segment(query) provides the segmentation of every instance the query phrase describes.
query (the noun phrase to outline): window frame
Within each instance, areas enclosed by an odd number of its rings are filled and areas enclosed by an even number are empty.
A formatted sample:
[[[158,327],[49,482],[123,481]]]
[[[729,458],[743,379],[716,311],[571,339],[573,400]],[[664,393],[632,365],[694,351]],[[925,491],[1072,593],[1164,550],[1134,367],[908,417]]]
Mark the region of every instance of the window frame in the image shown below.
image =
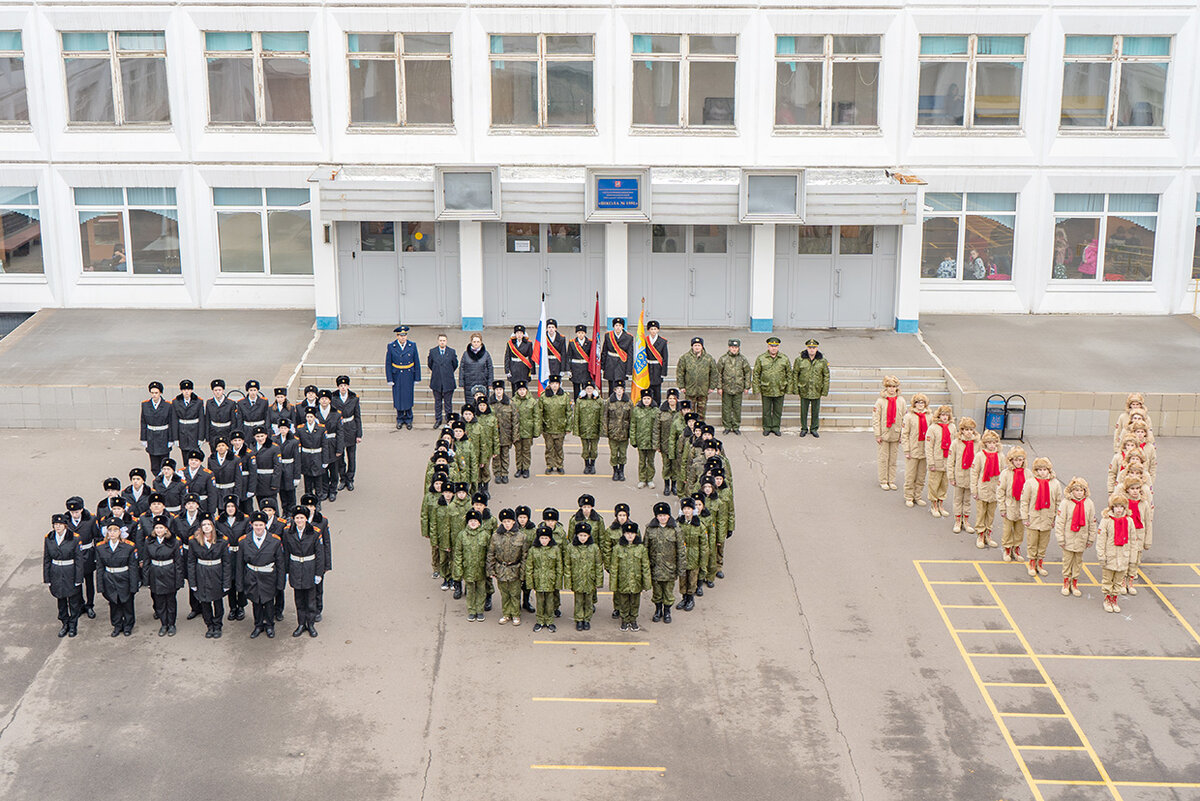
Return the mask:
[[[453,75],[453,34],[448,32],[386,31],[359,31],[346,31],[346,63],[347,111],[348,129],[356,131],[378,129],[392,131],[400,129],[419,129],[423,131],[439,131],[454,132]],[[397,123],[366,122],[355,122],[352,113],[353,106],[350,64],[353,60],[392,61],[395,71],[397,102]],[[407,121],[407,63],[411,61],[443,61],[451,63],[450,78],[450,99],[451,119],[450,123],[411,123]],[[403,37],[410,33],[419,36],[446,36],[449,45],[446,53],[407,53]],[[349,37],[354,35],[393,36],[393,51],[389,53],[372,51],[368,52],[350,52]]]
[[[822,65],[821,123],[815,125],[783,124],[772,122],[776,133],[831,131],[868,132],[879,131],[879,87],[883,74],[882,51],[882,34],[828,34],[777,34],[775,38],[775,71],[776,90],[778,85],[778,68],[780,64],[793,62],[816,63]],[[854,63],[876,63],[879,70],[876,81],[876,123],[869,125],[836,125],[832,124],[833,110],[833,69],[835,64],[850,64]],[[782,54],[778,53],[779,39],[784,38],[815,37],[823,37],[823,52],[819,54]],[[833,43],[835,38],[873,38],[879,41],[879,52],[874,54],[835,54]],[[772,112],[776,120],[778,115],[778,103]]]
[[[315,274],[316,255],[313,250],[312,235],[312,215],[313,209],[312,190],[307,187],[288,187],[270,186],[239,187],[213,186],[211,196],[213,206],[217,245],[217,276],[227,281],[234,279],[279,279],[283,280],[300,279],[312,279]],[[308,273],[277,273],[272,270],[269,222],[269,212],[303,210],[309,214],[309,250],[313,271]],[[225,271],[222,266],[219,215],[224,212],[241,213],[257,213],[260,219],[263,270],[259,272],[243,271]],[[258,205],[244,204],[217,204],[215,192],[220,189],[252,190],[260,192],[261,201]],[[310,194],[308,201],[299,205],[270,204],[267,197],[269,191],[279,189],[294,191],[302,189]]]
[[[968,286],[975,288],[994,286],[998,288],[1011,288],[1015,286],[1017,229],[1021,199],[1020,193],[1014,192],[985,193],[956,190],[946,190],[931,194],[956,194],[961,196],[958,210],[923,210],[921,219],[922,239],[922,268],[924,259],[924,232],[925,222],[930,219],[955,219],[957,227],[956,262],[956,275],[952,278],[940,278],[936,276],[921,276],[920,280],[933,286]],[[973,216],[983,216],[1000,215],[1012,217],[1013,258],[1008,279],[965,279],[964,274],[967,264],[967,218]],[[997,194],[1012,195],[1014,199],[1013,210],[970,210],[968,195]]]
[[[205,29],[200,32],[203,38],[204,77],[206,92],[206,128],[217,130],[244,130],[258,128],[278,128],[313,129],[315,112],[312,97],[312,86],[313,80],[311,34],[308,30],[252,31]],[[212,121],[211,88],[209,84],[209,60],[214,58],[229,59],[239,58],[251,60],[253,81],[255,122]],[[266,116],[266,92],[264,66],[263,61],[268,58],[302,59],[308,64],[309,121],[267,121]],[[306,49],[302,51],[265,51],[262,45],[263,33],[272,34],[304,33],[306,40]],[[224,34],[249,34],[251,38],[251,50],[212,50],[208,48],[207,37],[209,33]]]
[[[4,252],[0,249],[0,281],[7,280],[17,277],[27,279],[45,279],[46,271],[44,241],[41,225],[40,199],[37,186],[20,186],[6,185],[0,188],[0,193],[8,194],[20,190],[26,190],[19,194],[30,196],[30,202],[24,203],[13,201],[0,201],[0,220],[7,213],[17,213],[29,218],[38,224],[38,232],[37,237],[41,254],[41,270],[37,272],[13,272],[8,269],[8,264],[3,261]]]
[[[1051,269],[1049,284],[1057,288],[1074,286],[1079,287],[1109,286],[1126,287],[1130,285],[1141,287],[1151,286],[1154,281],[1154,259],[1158,252],[1158,223],[1161,217],[1162,193],[1088,192],[1053,192],[1051,207],[1051,256],[1048,261]],[[1136,219],[1152,218],[1154,222],[1154,252],[1151,256],[1150,275],[1146,279],[1134,281],[1118,280],[1106,280],[1108,258],[1109,218],[1119,216]],[[1095,275],[1089,278],[1055,278],[1053,274],[1054,264],[1054,230],[1059,224],[1059,218],[1072,219],[1098,219],[1096,238],[1098,244]],[[1054,206],[1059,195],[1071,195],[1075,194],[1102,195],[1105,200],[1101,211],[1058,211]],[[1111,210],[1111,198],[1118,195],[1148,195],[1156,198],[1156,209],[1153,213],[1145,212],[1124,212]]]
[[[1195,221],[1195,230],[1196,236],[1193,253],[1193,262],[1192,269],[1189,280],[1194,284],[1193,291],[1200,291],[1200,194],[1196,195]]]
[[[922,134],[947,134],[960,135],[965,132],[1007,135],[1022,134],[1024,126],[1024,111],[1027,82],[1025,66],[1028,62],[1029,35],[1022,33],[978,34],[974,33],[936,34],[922,34],[918,37],[917,110],[915,130]],[[978,63],[1010,63],[1018,61],[1022,64],[1021,91],[1018,101],[1017,123],[1011,125],[975,125],[977,75]],[[921,125],[920,120],[920,67],[926,63],[960,63],[966,65],[963,92],[963,123],[959,125]],[[921,55],[921,40],[927,37],[967,37],[967,54]],[[1023,44],[1022,54],[978,54],[978,42],[980,36],[987,38],[1020,38]]]
[[[543,32],[539,33],[521,32],[488,32],[488,96],[489,132],[519,132],[564,133],[595,132],[596,128],[596,33]],[[537,63],[538,101],[538,119],[536,124],[496,124],[492,118],[493,98],[493,63],[498,61],[509,62]],[[592,123],[580,124],[548,124],[549,91],[547,62],[576,62],[592,64],[591,110]],[[549,54],[546,49],[546,38],[557,36],[571,36],[588,37],[591,41],[591,52],[587,54]],[[492,42],[495,37],[537,37],[537,53],[492,53]]]
[[[631,69],[629,81],[630,92],[631,128],[633,133],[674,132],[685,131],[735,135],[738,131],[738,116],[737,85],[740,36],[734,33],[633,33],[631,40]],[[678,124],[673,126],[651,123],[637,123],[632,120],[633,86],[633,71],[639,62],[679,62]],[[690,84],[690,67],[691,63],[734,63],[734,112],[732,125],[719,125],[689,124]],[[679,50],[674,53],[638,53],[633,48],[633,41],[638,36],[657,37],[671,36],[679,38]],[[733,38],[735,51],[731,54],[713,54],[691,55],[691,40],[693,36],[709,38]]]
[[[23,89],[25,97],[25,108],[27,119],[23,120],[15,119],[6,120],[0,118],[0,129],[27,129],[31,127],[31,114],[27,67],[27,60],[23,48],[23,31],[19,29],[0,31],[0,32],[15,34],[19,48],[7,50],[0,48],[0,58],[21,60],[23,80]]]
[[[1146,133],[1153,135],[1165,133],[1170,77],[1173,72],[1171,65],[1173,60],[1175,34],[1111,34],[1113,40],[1112,52],[1104,55],[1066,55],[1066,39],[1077,36],[1084,37],[1090,34],[1065,34],[1064,41],[1063,70],[1070,63],[1108,63],[1110,67],[1105,124],[1101,126],[1064,126],[1062,122],[1063,93],[1066,89],[1064,80],[1060,97],[1058,134],[1077,135],[1110,134],[1117,133],[1124,135]],[[1125,63],[1165,63],[1168,67],[1168,74],[1164,88],[1162,124],[1157,126],[1119,126],[1116,120],[1120,105],[1121,70]],[[1139,56],[1124,54],[1124,40],[1127,35],[1133,38],[1165,38],[1168,42],[1168,52],[1166,56],[1157,55]],[[1109,36],[1110,34],[1096,34],[1102,36]]]
[[[80,269],[82,275],[90,277],[116,278],[123,281],[137,280],[161,281],[165,279],[171,281],[184,279],[184,234],[179,212],[179,188],[172,186],[152,187],[130,186],[112,187],[72,186],[72,203],[75,216],[74,222],[77,232],[83,223],[78,219],[81,212],[117,212],[122,216],[122,234],[127,266],[127,270],[87,270],[83,263],[82,238],[79,243]],[[139,273],[135,271],[135,265],[131,211],[148,211],[157,213],[163,210],[174,210],[179,241],[179,272],[153,273]],[[74,194],[80,189],[119,189],[122,194],[122,204],[79,204]],[[175,194],[175,203],[136,203],[129,200],[130,189],[166,189]]]
[[[147,121],[136,121],[130,122],[125,120],[125,103],[121,64],[122,59],[162,59],[166,71],[167,50],[165,30],[114,30],[100,31],[78,30],[58,30],[64,95],[67,105],[67,127],[71,129],[92,128],[110,128],[171,129],[172,123],[169,84],[167,100],[168,120],[163,122]],[[106,34],[108,46],[107,52],[113,101],[113,121],[76,121],[70,119],[70,100],[67,82],[66,65],[68,58],[98,60],[104,57],[105,51],[88,51],[68,50],[63,36],[76,33]],[[159,50],[120,50],[118,37],[122,34],[160,34],[163,38],[163,48]]]

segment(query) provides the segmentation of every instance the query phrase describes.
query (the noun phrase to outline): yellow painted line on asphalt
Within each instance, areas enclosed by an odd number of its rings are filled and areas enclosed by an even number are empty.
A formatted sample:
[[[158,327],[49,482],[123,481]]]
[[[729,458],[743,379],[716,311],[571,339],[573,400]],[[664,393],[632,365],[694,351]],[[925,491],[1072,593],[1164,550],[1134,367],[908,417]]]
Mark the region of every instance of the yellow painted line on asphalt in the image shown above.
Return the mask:
[[[650,641],[591,641],[569,640],[534,640],[533,644],[566,645],[585,645],[608,646],[621,646],[625,645],[634,646],[648,646]]]
[[[1164,788],[1200,788],[1200,782],[1161,782],[1139,781],[1118,781],[1113,783],[1120,786],[1131,787]]]
[[[1038,683],[1012,682],[983,682],[983,686],[990,687],[1020,687],[1029,688],[1044,687],[1048,686],[1044,682]]]
[[[1117,660],[1183,662],[1200,662],[1200,657],[1182,656],[1129,655],[1099,655],[1077,654],[1036,654],[1036,659],[1068,659],[1091,660]]]
[[[1157,586],[1161,588],[1165,587],[1170,588],[1200,588],[1200,583],[1168,583],[1158,582]]]
[[[1065,713],[1040,713],[1018,712],[1000,712],[999,714],[1003,717],[1030,718],[1066,718],[1069,716]]]
[[[1018,745],[1017,747],[1022,750],[1060,751],[1087,751],[1083,746],[1062,746],[1040,745]]]
[[[631,704],[649,704],[653,705],[658,703],[657,699],[628,699],[594,698],[550,697],[533,697],[531,700],[535,702],[563,702],[596,703]]]
[[[1170,601],[1165,596],[1154,582],[1150,580],[1146,573],[1139,569],[1139,575],[1141,575],[1147,587],[1151,589],[1172,614],[1176,617],[1184,628],[1197,643],[1200,643],[1200,636],[1188,621],[1184,618]]]
[[[940,608],[945,609],[998,609],[998,605],[971,604],[973,605],[940,605]]]
[[[1084,564],[1082,567],[1084,573],[1087,577],[1090,584],[1093,584],[1098,587],[1101,586],[1099,581],[1093,574],[1090,570],[1088,565]]]
[[[1004,653],[992,652],[964,652],[964,656],[972,657],[991,658],[1018,658],[1025,659],[1029,658],[1028,654],[1021,652]]]
[[[934,585],[974,585],[978,586],[982,584],[982,582],[975,580],[970,581],[966,580],[942,580],[932,581],[929,582]]]
[[[954,632],[960,634],[974,634],[989,633],[1004,634],[1006,633],[1015,634],[1016,632],[1010,629],[954,629]]]
[[[1039,585],[1030,581],[996,581],[992,582],[992,586],[1018,587],[1035,587]],[[1061,588],[1061,583],[1041,582],[1041,586],[1053,586],[1059,589]],[[1099,586],[1086,580],[1079,583],[1079,586]]]
[[[1192,564],[1191,566],[1194,571],[1200,576],[1200,565]],[[1150,565],[1147,563],[1142,563],[1143,568]]]
[[[666,768],[662,766],[613,766],[591,765],[544,765],[534,764],[529,767],[534,770],[567,770],[590,771],[619,771],[642,772],[651,772],[666,773]]]
[[[1035,783],[1043,785],[1080,786],[1104,786],[1113,784],[1112,782],[1108,782],[1101,780],[1067,780],[1045,779],[1038,779]]]

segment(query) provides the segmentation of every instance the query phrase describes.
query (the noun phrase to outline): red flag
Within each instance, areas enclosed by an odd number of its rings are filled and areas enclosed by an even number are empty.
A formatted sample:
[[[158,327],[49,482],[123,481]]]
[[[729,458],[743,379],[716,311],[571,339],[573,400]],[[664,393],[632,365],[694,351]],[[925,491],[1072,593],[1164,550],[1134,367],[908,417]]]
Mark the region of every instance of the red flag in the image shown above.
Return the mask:
[[[601,388],[601,367],[600,363],[601,343],[604,333],[600,328],[600,318],[599,295],[597,291],[593,326],[592,330],[593,336],[589,358],[589,373],[598,390]]]

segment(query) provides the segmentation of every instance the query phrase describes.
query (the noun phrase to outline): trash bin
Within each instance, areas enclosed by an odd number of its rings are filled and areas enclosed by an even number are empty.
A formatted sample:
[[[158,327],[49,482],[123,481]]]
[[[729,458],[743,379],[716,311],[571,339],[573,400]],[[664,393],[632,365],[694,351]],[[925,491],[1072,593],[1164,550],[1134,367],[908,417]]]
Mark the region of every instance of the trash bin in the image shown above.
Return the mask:
[[[1003,431],[1004,427],[1006,401],[1004,396],[1000,394],[993,394],[987,399],[986,403],[984,425],[984,430],[993,430],[999,433]]]
[[[1026,406],[1026,400],[1022,395],[1014,394],[1007,399],[1004,404],[1004,427],[1001,435],[1001,439],[1016,439],[1023,442],[1023,434]]]

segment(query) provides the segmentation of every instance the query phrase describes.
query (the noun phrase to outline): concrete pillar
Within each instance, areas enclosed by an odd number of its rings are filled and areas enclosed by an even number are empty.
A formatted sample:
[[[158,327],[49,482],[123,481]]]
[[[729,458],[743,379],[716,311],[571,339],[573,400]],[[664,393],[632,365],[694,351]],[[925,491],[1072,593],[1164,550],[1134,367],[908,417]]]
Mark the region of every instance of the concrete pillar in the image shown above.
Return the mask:
[[[756,332],[771,332],[773,328],[774,280],[775,264],[775,244],[776,228],[775,224],[751,224],[751,259],[750,294],[751,302],[750,315],[751,319],[750,330]]]
[[[313,260],[313,278],[315,298],[315,321],[318,329],[339,329],[339,312],[340,306],[339,287],[336,258],[337,250],[334,240],[333,223],[322,223],[319,204],[319,193],[317,184],[313,183],[310,187],[312,224],[310,228]]]
[[[467,331],[483,330],[483,258],[482,223],[478,221],[464,221],[459,221],[458,228],[460,240],[459,247],[462,330]]]
[[[919,325],[920,291],[921,272],[920,267],[923,225],[919,215],[916,224],[903,225],[899,227],[897,286],[895,317],[895,331],[902,333],[917,333]]]
[[[609,222],[604,225],[605,235],[604,261],[605,265],[604,292],[603,305],[608,327],[614,317],[629,317],[628,296],[628,251],[629,245],[627,224],[623,222]]]

